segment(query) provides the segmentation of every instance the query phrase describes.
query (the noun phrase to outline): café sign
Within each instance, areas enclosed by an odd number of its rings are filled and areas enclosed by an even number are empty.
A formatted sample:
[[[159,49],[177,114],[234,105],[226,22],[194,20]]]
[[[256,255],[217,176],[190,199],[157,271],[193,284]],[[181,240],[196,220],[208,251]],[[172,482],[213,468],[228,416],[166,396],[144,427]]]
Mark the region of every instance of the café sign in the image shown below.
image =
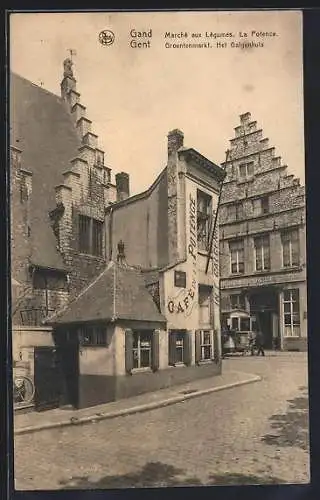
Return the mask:
[[[188,223],[189,231],[187,247],[187,281],[188,285],[184,290],[179,290],[178,294],[168,299],[167,308],[168,312],[172,314],[174,313],[183,314],[186,316],[190,315],[194,307],[197,287],[197,235],[196,212],[196,199],[190,193],[188,201]]]

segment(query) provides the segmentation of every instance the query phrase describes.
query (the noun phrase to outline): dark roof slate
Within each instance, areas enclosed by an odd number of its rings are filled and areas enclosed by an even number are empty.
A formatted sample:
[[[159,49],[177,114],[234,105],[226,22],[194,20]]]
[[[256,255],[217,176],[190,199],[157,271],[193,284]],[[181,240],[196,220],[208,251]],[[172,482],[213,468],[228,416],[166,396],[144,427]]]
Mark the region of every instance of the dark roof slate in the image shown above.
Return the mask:
[[[107,267],[96,279],[91,282],[85,290],[78,295],[64,310],[47,320],[47,324],[59,324],[89,322],[104,320],[104,321],[121,320],[131,320],[155,322],[166,322],[166,318],[159,312],[151,296],[147,290],[143,275],[140,271],[111,262]]]
[[[10,144],[22,150],[21,163],[22,167],[32,172],[32,190],[30,206],[30,222],[32,249],[31,260],[33,264],[54,269],[64,269],[62,258],[57,248],[57,243],[50,224],[49,211],[55,208],[55,186],[63,182],[62,172],[68,170],[70,160],[78,155],[78,147],[81,145],[71,116],[61,98],[36,85],[16,74],[10,74]]]

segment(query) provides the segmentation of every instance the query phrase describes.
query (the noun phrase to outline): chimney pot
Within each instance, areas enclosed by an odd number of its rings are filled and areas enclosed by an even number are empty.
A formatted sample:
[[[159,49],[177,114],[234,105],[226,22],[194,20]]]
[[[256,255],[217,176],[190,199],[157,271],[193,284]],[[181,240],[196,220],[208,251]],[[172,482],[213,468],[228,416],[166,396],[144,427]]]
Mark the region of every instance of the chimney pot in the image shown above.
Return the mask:
[[[168,133],[168,156],[172,155],[170,154],[176,153],[179,149],[179,148],[183,147],[184,141],[184,135],[182,131],[178,129],[174,129]]]
[[[117,201],[121,201],[129,197],[130,196],[129,183],[129,174],[128,174],[124,172],[120,172],[115,175],[116,184],[117,196]]]

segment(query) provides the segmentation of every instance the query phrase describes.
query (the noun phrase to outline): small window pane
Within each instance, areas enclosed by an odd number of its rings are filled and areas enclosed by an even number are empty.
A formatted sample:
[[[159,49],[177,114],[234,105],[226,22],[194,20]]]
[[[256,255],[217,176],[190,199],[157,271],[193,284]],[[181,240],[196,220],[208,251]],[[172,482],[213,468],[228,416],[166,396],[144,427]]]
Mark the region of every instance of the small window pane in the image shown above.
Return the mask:
[[[254,164],[255,163],[251,162],[247,164],[247,174],[248,176],[253,175],[254,171]]]
[[[291,296],[290,294],[290,290],[284,290],[284,301],[289,301]]]
[[[297,289],[293,289],[295,290],[291,290],[292,298],[293,301],[297,301],[298,303],[299,299],[299,290]]]
[[[150,365],[150,350],[148,349],[141,349],[141,367],[149,367]]]
[[[240,318],[240,330],[243,331],[249,331],[250,329],[250,318]]]
[[[285,325],[291,325],[291,314],[284,314],[284,321]]]
[[[293,319],[292,323],[294,324],[292,325],[300,325],[300,317],[299,313],[294,313],[292,317]]]
[[[239,173],[241,177],[245,177],[246,175],[246,166],[247,165],[243,164],[239,166]]]
[[[300,336],[300,326],[293,326],[293,336]]]
[[[285,302],[284,305],[284,312],[286,313],[290,313],[291,307],[289,302]]]
[[[232,318],[232,329],[234,330],[238,330],[239,328],[239,323],[238,318]]]

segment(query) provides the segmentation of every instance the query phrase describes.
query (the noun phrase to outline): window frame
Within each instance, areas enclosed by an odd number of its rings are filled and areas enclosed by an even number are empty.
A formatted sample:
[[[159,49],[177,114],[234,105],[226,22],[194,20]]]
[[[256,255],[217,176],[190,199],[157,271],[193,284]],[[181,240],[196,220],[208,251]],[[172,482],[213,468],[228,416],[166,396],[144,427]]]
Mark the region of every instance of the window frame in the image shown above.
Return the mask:
[[[198,297],[199,319],[199,326],[202,327],[211,326],[212,318],[212,287],[200,286],[198,288]],[[203,315],[202,311],[207,310],[206,315]],[[202,321],[204,316],[208,321]]]
[[[200,362],[204,362],[212,360],[213,356],[213,330],[209,329],[201,329],[200,332]],[[209,350],[210,354],[209,357],[205,357],[204,354],[206,350],[209,346]],[[206,343],[204,340],[206,335],[210,335],[210,342]]]
[[[299,287],[295,289],[290,289],[284,290],[282,303],[283,305],[283,334],[284,338],[299,338],[301,335],[300,305],[300,292]],[[294,334],[294,331],[297,326],[299,330],[299,335]],[[290,323],[286,323],[286,319],[289,315],[290,319]],[[291,335],[287,335],[288,328],[289,326],[290,328]],[[285,310],[287,305],[289,305],[289,312]],[[286,299],[286,293],[290,294],[289,295],[288,299]],[[293,304],[297,304],[298,305],[297,309]],[[298,318],[298,321],[297,321],[293,318]],[[294,294],[297,296],[294,299]]]
[[[132,348],[133,356],[133,366],[132,371],[144,370],[152,370],[152,332],[148,330],[147,331],[141,330],[132,330],[133,340]],[[141,366],[141,352],[146,352],[149,351],[148,359],[149,357],[149,361],[147,366]],[[149,347],[141,347],[141,335],[145,335],[149,337]],[[135,347],[135,337],[137,337],[137,347]],[[135,361],[137,361],[138,366],[135,366]]]
[[[248,162],[244,162],[238,165],[238,171],[239,179],[241,180],[245,180],[245,179],[253,177],[254,173],[254,162],[252,161]],[[241,173],[241,169],[244,169],[245,171],[243,176]],[[249,173],[249,168],[248,168],[249,166],[252,171],[253,172]],[[251,168],[252,166],[252,170]]]
[[[210,231],[212,224],[212,216],[213,218],[212,209],[212,196],[205,192],[197,188],[197,215],[196,213],[197,221],[197,243],[199,251],[207,251],[209,247]],[[204,210],[199,210],[199,206],[201,205],[201,200],[204,205]]]
[[[258,272],[266,271],[270,271],[271,267],[270,244],[270,235],[268,234],[254,237],[254,253],[255,271]],[[258,254],[258,250],[261,250],[261,270],[257,265]],[[256,246],[258,241],[261,241],[260,246]],[[265,241],[267,243],[265,246]]]
[[[104,227],[104,222],[100,221],[96,219],[83,214],[79,214],[78,219],[78,244],[79,252],[83,254],[90,255],[96,257],[103,257],[103,249]]]
[[[230,263],[230,274],[243,274],[245,271],[244,245],[244,241],[243,239],[239,239],[237,240],[229,241]],[[236,256],[235,262],[233,262],[233,256],[234,252]],[[237,270],[233,271],[233,265],[236,264],[236,269]],[[242,259],[238,258],[240,253],[242,253]],[[233,244],[236,248],[230,248]],[[239,248],[237,248],[237,244]]]
[[[232,310],[237,309],[245,309],[245,302],[244,295],[240,293],[236,293],[238,294],[232,294],[228,297],[230,297],[230,307]],[[232,304],[232,299],[235,298],[236,298],[235,305]]]
[[[100,348],[107,347],[107,331],[105,325],[82,325],[78,330],[78,335],[79,343],[81,347],[91,347]],[[86,342],[84,339],[86,335],[88,339]]]
[[[243,219],[244,217],[244,210],[243,203],[241,202],[237,202],[229,205],[227,209],[227,213],[228,219],[234,220],[238,221]]]
[[[299,229],[295,228],[296,229],[288,229],[281,232],[281,236],[282,258],[282,267],[285,268],[295,267],[300,265],[300,246],[299,235],[300,237]],[[288,254],[289,260],[287,265],[285,259],[285,244],[288,244]],[[296,243],[297,262],[294,262],[293,256],[294,254],[294,250],[293,245]],[[292,238],[293,235],[296,235],[296,238]]]

